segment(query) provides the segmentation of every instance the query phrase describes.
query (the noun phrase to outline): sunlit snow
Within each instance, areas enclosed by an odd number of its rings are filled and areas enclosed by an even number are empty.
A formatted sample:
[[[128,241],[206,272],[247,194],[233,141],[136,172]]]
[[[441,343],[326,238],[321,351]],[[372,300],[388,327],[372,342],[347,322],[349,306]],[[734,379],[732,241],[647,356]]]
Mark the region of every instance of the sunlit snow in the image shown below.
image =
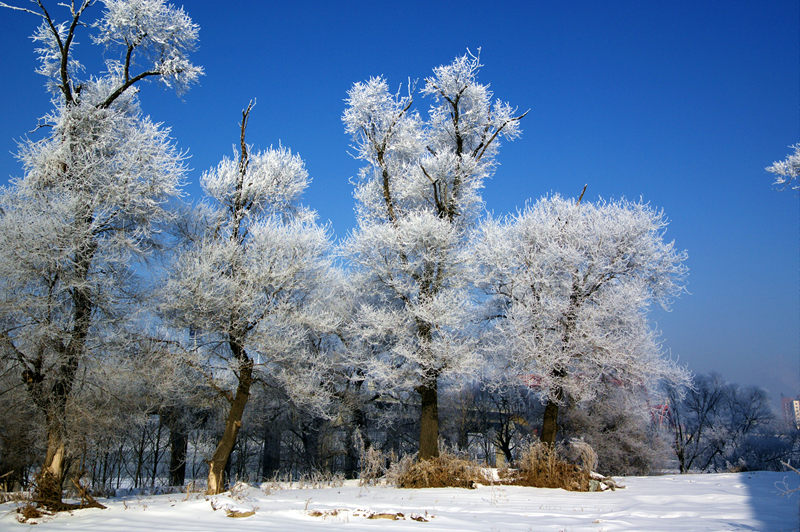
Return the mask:
[[[399,489],[387,487],[359,487],[357,481],[347,481],[341,486],[313,488],[265,483],[259,487],[246,488],[233,497],[228,493],[213,498],[198,494],[175,494],[104,500],[108,510],[85,510],[39,519],[35,530],[216,531],[297,531],[322,529],[451,531],[462,530],[500,531],[555,530],[576,531],[580,530],[607,531],[627,530],[650,531],[752,530],[773,531],[798,530],[798,497],[780,494],[798,483],[796,475],[770,472],[738,473],[617,478],[626,488],[611,492],[577,493],[564,490],[510,486],[480,486],[476,489]],[[0,530],[21,530],[28,526],[17,523],[13,503],[0,504]],[[251,517],[229,518],[226,511],[256,512]]]

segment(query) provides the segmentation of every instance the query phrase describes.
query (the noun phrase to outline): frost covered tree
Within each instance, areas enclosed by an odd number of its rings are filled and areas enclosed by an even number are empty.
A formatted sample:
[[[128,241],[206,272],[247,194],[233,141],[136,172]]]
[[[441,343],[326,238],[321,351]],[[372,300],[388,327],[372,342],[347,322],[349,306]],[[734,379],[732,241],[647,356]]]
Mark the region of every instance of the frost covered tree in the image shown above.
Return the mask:
[[[233,159],[225,157],[218,166],[203,174],[200,182],[209,200],[197,210],[199,232],[178,257],[165,290],[171,298],[162,305],[173,324],[192,330],[187,361],[205,374],[208,382],[228,406],[224,431],[209,462],[208,494],[224,492],[226,465],[236,441],[253,383],[259,378],[282,388],[292,399],[320,412],[326,398],[328,334],[338,326],[335,301],[337,277],[330,261],[328,230],[315,222],[316,214],[297,204],[309,181],[303,160],[284,146],[256,152],[244,139],[251,105],[242,114],[240,147]]]
[[[356,333],[375,354],[369,362],[370,376],[380,383],[381,389],[415,390],[421,400],[419,459],[438,456],[438,387],[440,380],[475,369],[478,359],[463,327],[469,315],[466,305],[471,278],[464,246],[482,208],[480,191],[485,180],[494,173],[499,140],[518,137],[520,116],[506,102],[494,101],[491,89],[476,79],[481,66],[477,56],[467,54],[434,69],[433,75],[425,79],[420,93],[432,100],[425,120],[413,108],[413,84],[405,94],[391,92],[385,79],[379,76],[353,85],[348,94],[343,120],[346,132],[352,136],[355,157],[365,162],[355,185],[357,228],[344,247],[367,296],[355,314]]]
[[[38,499],[59,508],[65,461],[65,414],[82,360],[95,352],[106,323],[117,317],[116,307],[131,296],[131,259],[149,252],[157,223],[169,217],[164,202],[177,195],[185,172],[182,156],[172,144],[167,130],[140,114],[136,96],[138,82],[150,77],[182,91],[203,72],[187,59],[197,40],[198,28],[183,11],[158,0],[107,0],[101,18],[90,25],[82,19],[94,2],[86,0],[63,5],[70,11],[66,21],[58,22],[41,0],[31,9],[1,3],[2,7],[30,13],[42,19],[33,37],[39,61],[38,73],[46,77],[54,108],[42,120],[51,132],[45,139],[21,141],[18,156],[24,168],[24,177],[11,182],[0,197],[0,278],[3,284],[1,338],[5,354],[18,360],[29,395],[46,420],[47,450],[37,482]],[[94,43],[105,48],[108,58],[105,71],[93,76],[79,76],[85,71],[73,54],[76,32],[88,25],[95,29]],[[135,70],[134,65],[147,65],[142,71]]]
[[[604,381],[613,380],[628,386],[647,385],[662,379],[678,382],[686,380],[686,371],[664,358],[655,332],[647,323],[647,310],[654,302],[664,306],[682,290],[686,255],[663,238],[666,221],[663,214],[645,204],[622,201],[583,203],[554,196],[528,205],[515,216],[485,222],[473,252],[482,266],[482,288],[488,296],[487,318],[494,324],[486,343],[502,376],[513,379],[527,377],[535,383],[546,405],[541,436],[543,442],[555,443],[559,406],[569,400],[578,401],[591,398],[602,389]]]
[[[800,189],[800,182],[797,181],[800,176],[800,143],[789,146],[795,151],[789,154],[784,160],[772,162],[773,164],[765,168],[769,172],[775,175],[775,179],[774,184],[783,187],[790,187],[793,189]]]

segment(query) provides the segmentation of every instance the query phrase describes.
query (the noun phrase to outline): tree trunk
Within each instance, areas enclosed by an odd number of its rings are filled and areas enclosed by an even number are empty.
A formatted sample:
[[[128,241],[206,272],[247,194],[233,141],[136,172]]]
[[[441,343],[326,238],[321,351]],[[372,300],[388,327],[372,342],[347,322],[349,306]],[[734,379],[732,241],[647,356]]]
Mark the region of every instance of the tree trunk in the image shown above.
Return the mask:
[[[139,445],[136,449],[136,467],[134,479],[134,487],[137,488],[144,484],[144,472],[143,474],[144,459],[147,431],[146,421],[142,429],[142,433]]]
[[[280,469],[280,454],[281,434],[280,430],[276,427],[265,426],[264,437],[264,444],[262,449],[261,470],[261,480],[265,481],[273,477]]]
[[[674,432],[675,432],[674,445],[673,447],[677,457],[679,464],[679,469],[680,473],[687,473],[686,463],[685,448],[683,442],[683,437],[682,426],[676,422]]]
[[[373,446],[369,436],[367,424],[366,404],[360,400],[361,392],[364,382],[364,373],[359,368],[358,372],[359,378],[354,385],[354,398],[352,401],[352,430],[348,431],[346,444],[347,454],[345,458],[345,472],[346,478],[358,478],[360,471],[360,461],[363,454]],[[375,400],[373,396],[369,401]]]
[[[161,419],[169,431],[170,462],[169,463],[169,486],[183,486],[186,474],[186,460],[188,448],[188,436],[185,423],[182,418],[183,410],[178,407],[174,407],[163,410],[161,414]]]
[[[235,395],[230,403],[230,409],[226,421],[225,430],[209,463],[207,495],[214,495],[223,492],[225,488],[225,469],[234,446],[242,423],[243,412],[248,401],[252,382],[253,361],[242,353],[242,357],[236,357],[241,360],[238,385]]]
[[[66,447],[64,438],[65,432],[67,398],[71,391],[78,364],[78,354],[68,347],[66,351],[66,359],[57,370],[58,373],[54,384],[48,389],[45,385],[44,374],[39,366],[32,371],[26,370],[22,375],[33,401],[45,415],[47,434],[47,445],[45,458],[37,478],[34,498],[44,506],[58,511],[64,508],[61,495],[62,486],[66,470]],[[84,335],[68,345],[72,347],[80,344],[79,348],[82,352],[82,347]]]
[[[320,427],[322,422],[318,419],[314,418],[309,425],[301,426],[301,441],[303,445],[303,458],[304,464],[308,471],[319,471],[323,468],[320,458],[320,442],[321,432]]]
[[[156,479],[158,474],[158,467],[160,459],[160,453],[161,441],[163,425],[161,416],[159,415],[158,425],[156,437],[153,447],[153,461],[151,481],[151,489],[155,488]]]
[[[543,417],[541,441],[554,447],[556,441],[559,404],[564,398],[564,393],[563,388],[559,385],[555,390],[554,395],[548,400]],[[552,371],[552,375],[557,379],[557,382],[566,378],[567,372],[563,369],[559,368]],[[564,344],[567,345],[569,336],[565,335]]]
[[[546,406],[543,418],[541,441],[551,446],[555,445],[557,431],[558,411],[558,403],[552,400],[549,400]]]
[[[346,451],[344,459],[343,473],[346,479],[353,479],[358,478],[358,450],[355,443],[356,438],[353,436],[355,429],[351,430],[346,430],[345,443],[344,443]]]
[[[469,447],[469,434],[466,427],[462,425],[459,430],[457,441],[457,446],[460,452],[467,452]]]
[[[48,442],[45,460],[36,482],[35,499],[46,506],[58,509],[62,502],[62,487],[65,471],[65,445],[60,428],[49,426],[48,431]]]
[[[512,422],[510,419],[502,421],[498,430],[496,431],[495,442],[496,447],[503,453],[506,464],[512,464],[513,462],[512,452],[511,448],[513,436]]]
[[[418,387],[416,391],[420,394],[421,400],[420,429],[419,460],[424,460],[437,457],[439,456],[438,442],[439,430],[438,407],[438,397],[437,380],[434,378],[427,383]]]
[[[186,463],[186,458],[188,447],[188,438],[186,433],[181,429],[170,430],[170,452],[169,483],[170,486],[183,486],[185,481]]]
[[[65,506],[62,501],[61,490],[65,472],[66,448],[64,439],[67,401],[73,387],[80,360],[84,353],[86,339],[88,335],[93,305],[87,289],[76,289],[72,295],[73,304],[72,317],[73,321],[69,341],[65,344],[60,344],[58,350],[61,360],[55,371],[55,378],[51,387],[47,389],[45,383],[45,371],[42,366],[41,356],[22,372],[22,377],[30,395],[37,406],[45,415],[47,422],[47,449],[45,459],[37,479],[34,497],[43,505],[61,511]],[[75,260],[78,277],[84,280],[88,279],[88,272],[98,244],[93,240],[89,240],[85,249],[78,253]],[[87,216],[86,221],[91,225],[91,217]]]
[[[231,481],[234,477],[231,473],[232,469],[233,457],[233,453],[236,452],[237,448],[240,447],[240,443],[238,440],[238,434],[237,437],[233,444],[233,448],[229,454],[227,462],[226,462],[223,475],[225,484],[229,486]]]

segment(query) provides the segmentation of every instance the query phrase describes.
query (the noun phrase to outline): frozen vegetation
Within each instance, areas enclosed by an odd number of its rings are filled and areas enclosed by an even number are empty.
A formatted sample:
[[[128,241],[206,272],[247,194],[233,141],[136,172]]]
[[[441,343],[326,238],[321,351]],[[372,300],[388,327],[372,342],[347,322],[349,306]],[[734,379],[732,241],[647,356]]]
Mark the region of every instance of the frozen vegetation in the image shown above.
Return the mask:
[[[360,168],[354,184],[356,226],[341,243],[301,197],[312,181],[303,159],[286,146],[260,148],[246,135],[253,102],[242,111],[234,152],[199,177],[204,197],[182,203],[189,168],[168,128],[145,115],[138,91],[150,80],[184,93],[205,73],[188,58],[198,45],[199,29],[183,10],[160,0],[85,0],[68,4],[42,2],[2,7],[36,16],[35,51],[52,100],[40,129],[18,145],[22,174],[0,192],[0,490],[23,490],[33,504],[3,503],[0,528],[17,528],[20,516],[46,530],[299,530],[328,527],[452,530],[644,530],[797,529],[798,507],[780,473],[747,471],[779,468],[798,456],[800,432],[779,423],[762,391],[725,383],[719,376],[695,377],[671,359],[649,314],[685,292],[687,253],[666,237],[666,213],[642,200],[585,201],[553,195],[529,201],[513,216],[486,215],[482,192],[490,177],[498,180],[500,144],[518,139],[527,112],[496,98],[488,83],[480,80],[480,53],[467,52],[394,92],[395,82],[379,76],[352,84],[341,117]],[[320,475],[350,480],[369,469],[380,478],[391,461],[424,469],[444,459],[475,471],[480,464],[513,465],[533,484],[590,490],[589,470],[599,467],[605,474],[645,474],[672,461],[681,472],[740,471],[702,476],[625,477],[625,490],[585,493],[513,485],[522,475],[476,488],[404,489],[346,481],[248,486],[237,481]],[[88,32],[106,65],[91,73],[76,60],[75,38]],[[533,483],[540,470],[520,450],[537,446],[562,483]],[[797,147],[793,156],[770,167],[780,184],[796,187]],[[172,494],[102,498],[127,486],[142,492],[172,485]],[[585,450],[580,469],[566,453],[557,464],[555,448]],[[179,491],[190,480],[202,490]]]

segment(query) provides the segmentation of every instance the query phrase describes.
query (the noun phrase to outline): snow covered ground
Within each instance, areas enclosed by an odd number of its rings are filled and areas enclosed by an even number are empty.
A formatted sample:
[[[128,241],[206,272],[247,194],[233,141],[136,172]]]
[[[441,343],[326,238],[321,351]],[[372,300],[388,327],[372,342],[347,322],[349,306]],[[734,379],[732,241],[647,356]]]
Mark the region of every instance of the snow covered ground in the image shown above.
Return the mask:
[[[795,474],[758,472],[742,473],[617,478],[627,489],[597,493],[574,493],[561,490],[504,486],[481,486],[474,490],[458,489],[434,489],[406,490],[384,487],[359,487],[355,481],[348,481],[343,486],[314,489],[264,484],[261,489],[252,487],[237,494],[212,497],[176,494],[103,500],[108,510],[85,510],[37,519],[36,530],[127,531],[298,531],[324,529],[445,531],[472,530],[490,531],[589,530],[687,531],[722,530],[795,531],[800,529],[798,494],[788,497],[780,494],[785,481],[790,488],[797,486],[799,480]],[[0,530],[21,530],[27,526],[17,523],[14,504],[0,504]],[[256,513],[248,517],[232,518],[227,516],[228,510]]]

